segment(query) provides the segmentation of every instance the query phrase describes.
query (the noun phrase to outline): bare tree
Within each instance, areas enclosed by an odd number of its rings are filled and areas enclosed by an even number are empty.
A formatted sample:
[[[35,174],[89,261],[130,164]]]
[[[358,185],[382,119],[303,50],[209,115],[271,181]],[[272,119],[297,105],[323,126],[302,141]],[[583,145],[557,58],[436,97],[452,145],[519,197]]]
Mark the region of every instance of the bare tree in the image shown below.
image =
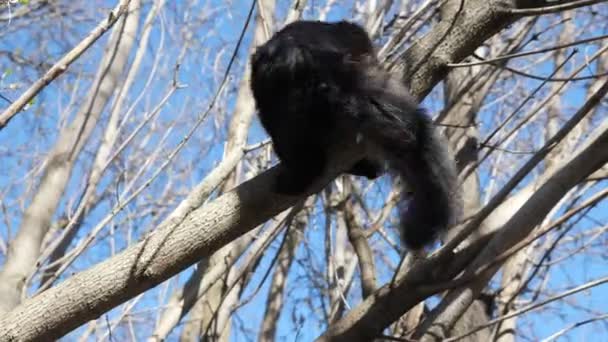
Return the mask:
[[[202,0],[176,1],[113,1],[114,8],[95,8],[78,2],[54,1],[0,2],[0,22],[3,26],[0,50],[0,214],[0,341],[65,339],[134,340],[282,340],[513,341],[517,338],[549,341],[565,336],[580,340],[580,331],[606,335],[603,284],[608,282],[604,265],[607,223],[608,93],[608,4],[599,0],[557,1],[522,0],[316,1],[251,1],[247,6]],[[457,160],[464,202],[464,219],[422,253],[408,253],[400,244],[395,206],[399,191],[386,177],[373,181],[339,175],[365,152],[348,144],[332,147],[329,169],[304,196],[283,196],[272,191],[277,169],[269,140],[255,121],[255,106],[249,87],[249,55],[283,25],[301,18],[326,20],[345,19],[361,23],[377,44],[377,52],[385,67],[398,75],[433,116]],[[335,132],[349,142],[354,132]]]

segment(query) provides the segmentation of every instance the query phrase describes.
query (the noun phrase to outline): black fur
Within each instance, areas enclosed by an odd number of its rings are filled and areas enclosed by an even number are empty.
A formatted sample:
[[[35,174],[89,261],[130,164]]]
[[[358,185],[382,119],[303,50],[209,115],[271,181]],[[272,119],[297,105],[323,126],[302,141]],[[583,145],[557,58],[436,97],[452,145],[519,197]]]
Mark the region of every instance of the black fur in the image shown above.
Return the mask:
[[[432,241],[440,230],[453,223],[457,216],[455,167],[443,144],[437,137],[431,122],[399,80],[380,68],[372,44],[367,34],[361,27],[348,22],[328,23],[309,21],[300,21],[288,25],[258,49],[252,58],[251,86],[262,124],[272,139],[276,153],[283,164],[278,178],[277,191],[289,194],[300,194],[323,172],[328,160],[328,147],[335,143],[337,129],[345,122],[356,129],[371,151],[366,158],[356,163],[347,173],[374,178],[381,174],[385,164],[408,183],[412,195],[410,200],[402,204],[402,239],[411,248],[419,248]]]

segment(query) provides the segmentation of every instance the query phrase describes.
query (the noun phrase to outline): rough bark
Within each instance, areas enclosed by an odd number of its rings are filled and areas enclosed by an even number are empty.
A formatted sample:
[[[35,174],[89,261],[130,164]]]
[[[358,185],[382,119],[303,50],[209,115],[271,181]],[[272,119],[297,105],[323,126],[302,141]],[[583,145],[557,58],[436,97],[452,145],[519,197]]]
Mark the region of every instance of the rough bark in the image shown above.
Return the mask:
[[[27,301],[0,319],[0,340],[23,339],[46,339],[57,338],[108,310],[166,280],[204,257],[208,257],[221,247],[298,202],[300,197],[284,196],[271,192],[277,172],[276,166],[200,208],[193,211],[178,225],[167,223],[157,227],[149,237],[101,263],[75,275],[54,287]],[[348,141],[355,141],[355,135],[343,138],[349,148],[337,145],[331,153],[335,156],[325,175],[308,190],[307,194],[315,193],[361,156],[365,152],[355,148]],[[25,327],[22,320],[26,320],[30,323]]]
[[[0,337],[6,339],[47,339],[60,336],[64,333],[167,279],[203,257],[207,257],[226,244],[296,202],[299,198],[280,196],[269,192],[276,170],[272,169],[199,209],[194,210],[179,224],[163,224],[149,237],[118,255],[70,278],[56,287],[29,300],[2,318],[0,324]],[[472,1],[462,2],[466,15],[450,22],[445,18],[437,30],[430,33],[409,50],[405,57],[415,62],[404,68],[404,76],[409,81],[416,96],[421,99],[446,74],[446,63],[456,62],[472,52],[485,39],[517,18],[507,11],[499,10],[502,1]],[[331,325],[322,339],[350,340],[377,337],[380,332],[407,310],[429,296],[447,288],[428,284],[440,282],[464,267],[471,258],[480,247],[473,247],[454,253],[451,261],[432,259],[421,261],[401,280],[391,285],[382,287],[342,319]],[[533,223],[526,220],[531,210],[545,210],[555,204],[554,199],[580,180],[578,175],[599,167],[595,162],[605,162],[606,141],[604,136],[596,136],[595,145],[579,150],[578,160],[570,160],[542,185],[539,192],[528,199],[506,226],[493,239],[482,255],[491,257],[508,247],[527,233]],[[355,151],[351,145],[339,152],[327,174],[309,192],[318,190],[360,155],[363,151]],[[481,279],[482,284],[462,288],[451,293],[451,298],[463,297],[459,307],[466,309],[478,288],[483,288],[486,279]],[[453,325],[459,315],[451,318],[449,325]],[[478,259],[474,266],[483,266],[482,261]],[[25,319],[31,323],[26,327],[21,324]]]

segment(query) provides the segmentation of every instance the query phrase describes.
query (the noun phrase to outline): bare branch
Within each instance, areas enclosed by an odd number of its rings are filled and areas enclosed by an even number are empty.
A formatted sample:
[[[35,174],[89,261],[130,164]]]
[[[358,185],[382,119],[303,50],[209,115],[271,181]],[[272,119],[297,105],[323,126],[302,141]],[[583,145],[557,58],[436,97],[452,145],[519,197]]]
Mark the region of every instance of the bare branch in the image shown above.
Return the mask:
[[[556,45],[548,48],[540,49],[531,51],[527,51],[518,53],[513,53],[501,56],[488,58],[481,61],[476,62],[454,63],[449,63],[448,66],[455,68],[463,67],[467,67],[486,64],[492,64],[496,62],[508,60],[515,58],[533,55],[536,54],[544,53],[566,48],[569,47],[589,43],[595,41],[606,39],[608,38],[608,35],[603,35],[599,36],[575,41],[568,43]]]
[[[507,9],[508,12],[515,15],[528,16],[550,14],[592,5],[602,3],[607,1],[605,0],[576,0],[574,1],[568,1],[562,4],[555,5],[551,2],[545,1],[546,5],[542,7],[533,8],[511,9]]]
[[[51,218],[59,204],[77,158],[96,125],[101,114],[109,100],[128,60],[138,23],[139,11],[139,1],[133,0],[128,2],[130,12],[126,17],[122,17],[120,24],[113,33],[98,69],[96,78],[83,104],[70,125],[59,137],[47,159],[44,172],[36,193],[24,214],[18,234],[11,245],[3,268],[0,272],[0,312],[9,311],[20,302],[25,280],[34,269],[42,241],[49,228]]]
[[[478,331],[510,318],[515,317],[544,306],[552,302],[577,293],[603,284],[608,283],[608,277],[604,277],[587,283],[572,289],[550,297],[546,299],[514,311],[509,314],[491,320],[487,323],[477,327],[465,334],[445,339],[442,341],[449,342],[456,341],[468,336]]]
[[[0,130],[5,127],[12,118],[16,115],[43,89],[61,74],[90,47],[127,12],[127,5],[131,0],[122,0],[99,25],[94,29],[76,46],[49,69],[42,77],[31,86],[0,115]]]

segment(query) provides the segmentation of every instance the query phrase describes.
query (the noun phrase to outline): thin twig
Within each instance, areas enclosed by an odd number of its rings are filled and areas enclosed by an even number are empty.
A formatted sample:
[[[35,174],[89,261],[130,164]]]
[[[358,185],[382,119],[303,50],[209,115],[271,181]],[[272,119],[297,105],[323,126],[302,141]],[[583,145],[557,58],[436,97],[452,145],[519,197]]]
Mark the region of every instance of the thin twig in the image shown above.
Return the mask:
[[[605,277],[592,281],[572,289],[550,297],[542,301],[527,306],[508,314],[489,321],[486,323],[478,326],[464,334],[450,338],[444,339],[444,342],[450,342],[458,340],[471,335],[478,331],[479,331],[500,322],[536,309],[548,304],[552,302],[577,293],[608,282],[608,277]]]
[[[123,0],[111,11],[110,15],[106,18],[96,27],[76,46],[56,63],[39,79],[3,112],[0,116],[0,130],[5,127],[12,118],[18,113],[42,90],[60,75],[64,73],[71,64],[77,59],[103,35],[107,31],[115,24],[122,15],[126,13],[127,7],[129,0]]]
[[[537,54],[549,52],[569,47],[583,44],[605,39],[608,39],[608,35],[604,35],[583,39],[568,43],[558,45],[547,48],[535,50],[516,53],[508,54],[492,58],[488,58],[480,61],[475,62],[459,63],[448,63],[447,66],[452,68],[467,67],[486,64],[492,64],[496,62],[507,60],[514,58],[522,57]]]
[[[510,14],[524,16],[529,16],[549,14],[556,13],[581,7],[588,6],[608,1],[606,0],[579,0],[557,5],[551,5],[540,7],[535,8],[517,9],[505,9]]]

